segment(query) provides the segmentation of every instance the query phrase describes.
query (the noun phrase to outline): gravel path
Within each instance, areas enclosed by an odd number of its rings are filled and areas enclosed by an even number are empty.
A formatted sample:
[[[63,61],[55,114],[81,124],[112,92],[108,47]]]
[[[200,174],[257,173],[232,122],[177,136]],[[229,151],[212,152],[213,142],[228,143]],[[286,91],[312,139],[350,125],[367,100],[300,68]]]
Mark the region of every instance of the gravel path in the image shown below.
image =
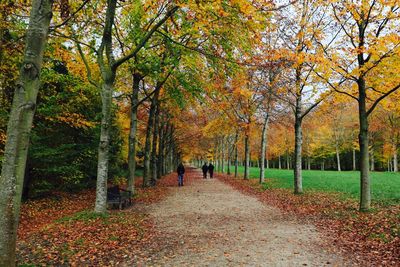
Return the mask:
[[[173,193],[163,201],[149,207],[147,211],[155,221],[161,237],[151,250],[152,256],[144,262],[139,260],[135,265],[140,266],[301,266],[350,266],[347,262],[339,256],[322,249],[322,238],[314,226],[301,224],[295,220],[283,215],[278,209],[265,205],[255,198],[245,195],[216,179],[201,179],[200,174],[197,170],[190,170],[187,175],[185,186],[180,188],[176,187],[172,189]]]

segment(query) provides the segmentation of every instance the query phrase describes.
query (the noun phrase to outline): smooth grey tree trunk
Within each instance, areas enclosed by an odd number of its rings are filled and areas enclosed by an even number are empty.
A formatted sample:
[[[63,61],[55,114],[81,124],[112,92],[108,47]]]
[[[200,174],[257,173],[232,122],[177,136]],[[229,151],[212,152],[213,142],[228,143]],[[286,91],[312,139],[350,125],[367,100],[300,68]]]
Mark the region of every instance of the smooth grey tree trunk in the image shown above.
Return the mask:
[[[112,101],[113,83],[114,81],[111,79],[104,79],[108,82],[102,85],[102,90],[101,94],[102,102],[102,113],[101,126],[100,141],[98,149],[98,158],[97,175],[96,190],[95,213],[105,213],[107,206],[107,183],[109,167],[109,152],[110,144],[111,110]]]
[[[231,167],[232,151],[232,147],[230,141],[231,137],[229,137],[229,139],[227,143],[227,174],[230,175],[231,175]]]
[[[298,105],[299,109],[296,113],[295,130],[295,149],[294,154],[295,152],[294,158],[295,156],[294,177],[294,192],[295,194],[299,194],[303,193],[302,182],[302,126],[301,109],[301,105]]]
[[[353,151],[353,171],[356,171],[356,152],[354,148],[353,147],[352,153]]]
[[[5,147],[0,180],[0,266],[15,266],[16,262],[15,253],[17,233],[21,200],[30,135],[36,106],[37,95],[40,87],[40,73],[42,68],[43,54],[47,41],[49,27],[52,16],[53,1],[47,0],[33,0],[30,16],[29,25],[26,35],[25,51],[19,78],[15,91],[9,119],[7,127],[7,138]]]
[[[337,167],[337,171],[341,171],[341,166],[340,155],[339,148],[336,144],[336,153]]]
[[[136,159],[137,127],[137,115],[138,103],[139,85],[142,78],[139,74],[135,73],[133,75],[133,80],[131,100],[131,111],[130,126],[130,130],[128,144],[128,188],[134,195],[135,191],[135,179],[136,163]]]
[[[264,183],[265,181],[265,160],[267,144],[267,137],[268,127],[269,115],[267,114],[264,120],[261,138],[261,157],[260,172],[259,183]]]
[[[370,150],[370,171],[375,171],[375,162],[374,151],[374,147],[372,146]]]
[[[244,179],[247,180],[249,179],[250,167],[250,151],[249,144],[250,146],[249,138],[250,140],[249,134],[246,133],[245,138],[245,166],[244,175]]]
[[[223,173],[225,172],[224,167],[225,169],[225,146],[224,137],[222,137],[221,142],[221,172]]]
[[[215,172],[218,172],[219,166],[219,156],[218,141],[215,141],[214,148],[215,153],[214,154],[215,170]]]
[[[397,147],[395,143],[393,150],[393,170],[394,172],[398,172],[398,156]]]
[[[236,132],[235,137],[235,145],[234,143],[235,148],[233,149],[235,149],[234,162],[234,175],[236,179],[238,176],[238,143],[239,139],[238,132]]]
[[[281,157],[279,154],[278,159],[278,169],[281,169],[282,165],[281,164]]]

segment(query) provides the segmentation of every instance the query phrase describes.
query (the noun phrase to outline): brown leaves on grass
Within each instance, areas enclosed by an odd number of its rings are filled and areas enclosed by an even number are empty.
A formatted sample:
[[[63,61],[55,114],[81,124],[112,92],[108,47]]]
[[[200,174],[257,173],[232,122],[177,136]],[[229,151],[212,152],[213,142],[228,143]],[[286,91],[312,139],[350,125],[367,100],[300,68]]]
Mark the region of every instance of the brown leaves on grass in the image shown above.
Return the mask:
[[[312,220],[314,224],[327,233],[328,239],[327,241],[332,242],[347,253],[354,255],[353,259],[355,263],[377,266],[398,266],[400,263],[400,205],[392,206],[376,206],[372,212],[364,213],[357,211],[358,203],[354,200],[344,198],[340,193],[331,193],[314,191],[310,191],[300,195],[294,195],[291,190],[283,189],[271,189],[263,190],[256,180],[252,180],[234,179],[233,177],[225,175],[218,175],[218,178],[244,193],[255,196],[262,201],[268,204],[279,208],[288,213],[295,214],[302,219]]]
[[[151,233],[152,223],[141,214],[136,213],[132,211],[124,212],[113,212],[106,216],[100,216],[88,211],[85,211],[63,219],[48,225],[36,233],[32,234],[30,238],[19,242],[18,249],[18,262],[28,264],[34,263],[36,265],[89,265],[93,266],[104,265],[117,265],[131,257],[135,252],[135,250],[139,250],[146,241],[152,238]]]
[[[95,195],[93,190],[71,195],[63,193],[57,193],[55,197],[45,199],[30,201],[24,204],[21,211],[21,221],[19,229],[19,239],[17,245],[17,252],[18,264],[32,264],[42,266],[58,266],[62,265],[81,266],[114,266],[128,262],[135,262],[137,258],[145,258],[148,253],[144,250],[151,246],[158,233],[154,229],[153,222],[144,214],[137,210],[135,205],[129,209],[121,211],[114,210],[107,214],[103,215],[96,214],[92,212]],[[177,184],[175,175],[171,174],[158,181],[157,187],[143,188],[137,187],[137,195],[133,203],[152,203],[162,200],[168,193],[168,188]]]
[[[27,238],[32,233],[39,230],[44,226],[55,220],[92,207],[95,199],[95,194],[94,190],[88,190],[78,193],[53,192],[50,197],[27,201],[22,205],[20,215],[20,220],[18,232],[18,238],[23,239]]]

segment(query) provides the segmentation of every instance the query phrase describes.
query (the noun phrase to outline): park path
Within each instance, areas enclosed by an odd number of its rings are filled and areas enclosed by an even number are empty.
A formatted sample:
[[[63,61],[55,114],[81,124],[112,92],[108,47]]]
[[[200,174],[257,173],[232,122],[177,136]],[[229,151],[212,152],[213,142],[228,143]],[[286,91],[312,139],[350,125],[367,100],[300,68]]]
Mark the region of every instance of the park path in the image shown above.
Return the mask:
[[[302,224],[294,219],[281,213],[278,209],[265,205],[255,198],[241,193],[217,179],[202,179],[199,171],[191,168],[187,173],[184,187],[174,187],[172,193],[163,201],[146,208],[146,212],[154,220],[161,237],[152,247],[150,256],[144,260],[138,257],[133,265],[138,266],[299,266],[349,266],[350,264],[341,257],[332,252],[326,251],[326,246],[322,246],[323,238],[312,225]]]

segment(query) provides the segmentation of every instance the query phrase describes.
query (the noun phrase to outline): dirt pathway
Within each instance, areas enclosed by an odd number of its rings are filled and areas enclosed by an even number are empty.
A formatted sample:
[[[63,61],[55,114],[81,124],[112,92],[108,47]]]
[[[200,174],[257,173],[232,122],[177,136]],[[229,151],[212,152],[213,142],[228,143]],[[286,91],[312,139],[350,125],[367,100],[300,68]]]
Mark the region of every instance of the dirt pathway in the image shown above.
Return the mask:
[[[350,265],[340,257],[324,250],[321,245],[322,239],[313,225],[303,225],[293,219],[289,219],[275,208],[264,205],[255,198],[245,195],[216,179],[201,179],[199,171],[191,170],[187,175],[185,187],[173,188],[173,193],[166,199],[160,203],[151,206],[146,210],[155,221],[161,237],[151,250],[152,256],[145,261],[138,259],[135,265],[140,266],[343,266]]]

